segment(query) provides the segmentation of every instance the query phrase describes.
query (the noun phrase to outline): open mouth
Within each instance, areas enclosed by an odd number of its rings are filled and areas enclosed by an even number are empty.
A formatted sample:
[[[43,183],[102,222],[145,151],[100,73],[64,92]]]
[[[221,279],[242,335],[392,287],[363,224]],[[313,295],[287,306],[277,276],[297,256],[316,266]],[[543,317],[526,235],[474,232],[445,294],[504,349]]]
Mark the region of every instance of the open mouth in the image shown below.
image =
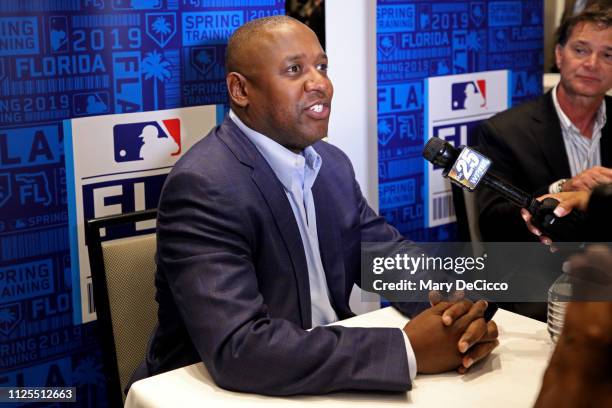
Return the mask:
[[[319,103],[320,104],[316,104],[310,107],[309,110],[316,113],[320,113],[322,112],[324,108],[323,104]]]
[[[330,104],[322,101],[317,101],[305,109],[307,116],[313,119],[318,120],[324,120],[328,118],[330,111]]]

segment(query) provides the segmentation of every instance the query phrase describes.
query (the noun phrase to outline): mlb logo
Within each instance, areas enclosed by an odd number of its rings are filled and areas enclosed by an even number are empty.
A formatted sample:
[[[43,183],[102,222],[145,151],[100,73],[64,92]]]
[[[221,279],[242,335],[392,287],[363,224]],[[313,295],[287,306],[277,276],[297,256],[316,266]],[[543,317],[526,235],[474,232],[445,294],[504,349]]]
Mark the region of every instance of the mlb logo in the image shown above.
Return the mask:
[[[164,160],[180,154],[181,150],[180,118],[157,121],[142,122],[116,125],[113,127],[114,149],[114,158],[117,163],[143,160],[147,161],[152,160]]]
[[[486,80],[476,80],[475,81],[461,82],[452,84],[452,98],[451,107],[453,111],[458,110],[466,110],[470,111],[475,110],[479,110],[486,107]]]

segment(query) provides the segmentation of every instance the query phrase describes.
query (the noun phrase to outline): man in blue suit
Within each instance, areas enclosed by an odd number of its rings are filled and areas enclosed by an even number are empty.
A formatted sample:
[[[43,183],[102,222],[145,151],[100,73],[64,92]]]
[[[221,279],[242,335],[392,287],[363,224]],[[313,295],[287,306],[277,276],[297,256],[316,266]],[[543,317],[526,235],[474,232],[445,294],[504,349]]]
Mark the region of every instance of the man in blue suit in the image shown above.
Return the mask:
[[[327,75],[327,59],[313,31],[290,17],[279,16],[252,21],[237,30],[228,43],[226,62],[231,111],[222,124],[187,152],[168,176],[159,205],[158,222],[158,268],[156,277],[159,324],[151,341],[146,360],[149,376],[202,360],[215,381],[223,388],[273,395],[314,394],[347,389],[401,391],[409,390],[416,372],[430,373],[458,369],[463,373],[473,362],[487,356],[497,344],[497,326],[483,319],[486,302],[439,303],[418,315],[402,330],[387,328],[350,328],[322,325],[353,316],[347,301],[354,283],[360,284],[360,242],[400,242],[405,239],[370,208],[361,193],[348,158],[339,149],[320,140],[327,135],[333,87]]]

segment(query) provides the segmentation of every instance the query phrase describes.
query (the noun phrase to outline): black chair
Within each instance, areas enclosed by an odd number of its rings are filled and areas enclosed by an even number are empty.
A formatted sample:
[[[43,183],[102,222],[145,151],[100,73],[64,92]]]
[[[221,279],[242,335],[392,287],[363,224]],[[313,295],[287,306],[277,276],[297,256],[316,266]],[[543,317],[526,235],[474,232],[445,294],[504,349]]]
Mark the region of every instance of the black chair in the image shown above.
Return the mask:
[[[157,304],[155,300],[155,287],[154,283],[156,242],[155,230],[148,229],[145,234],[116,239],[112,236],[123,235],[117,231],[134,230],[135,223],[144,221],[149,223],[157,217],[157,209],[148,210],[87,220],[86,225],[86,243],[88,248],[97,318],[97,324],[104,360],[104,366],[110,406],[123,406],[125,397],[123,391],[130,377],[145,356],[148,339],[157,321]]]

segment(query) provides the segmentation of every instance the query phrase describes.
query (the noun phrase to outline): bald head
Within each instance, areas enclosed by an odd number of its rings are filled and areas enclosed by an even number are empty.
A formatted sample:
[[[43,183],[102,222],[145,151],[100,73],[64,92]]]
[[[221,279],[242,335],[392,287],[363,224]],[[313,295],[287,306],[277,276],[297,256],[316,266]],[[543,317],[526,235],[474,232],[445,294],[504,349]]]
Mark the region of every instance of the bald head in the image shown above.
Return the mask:
[[[305,25],[292,18],[284,16],[276,16],[252,21],[239,28],[229,40],[226,62],[226,81],[231,109],[246,126],[272,139],[290,150],[299,151],[326,136],[327,132],[333,87],[327,75],[327,56],[323,50],[314,32]]]
[[[229,39],[226,51],[225,66],[227,73],[234,72],[238,72],[243,73],[249,61],[249,52],[257,51],[252,46],[254,42],[262,39],[267,32],[286,24],[303,24],[291,17],[283,15],[279,15],[252,20],[237,29]]]

